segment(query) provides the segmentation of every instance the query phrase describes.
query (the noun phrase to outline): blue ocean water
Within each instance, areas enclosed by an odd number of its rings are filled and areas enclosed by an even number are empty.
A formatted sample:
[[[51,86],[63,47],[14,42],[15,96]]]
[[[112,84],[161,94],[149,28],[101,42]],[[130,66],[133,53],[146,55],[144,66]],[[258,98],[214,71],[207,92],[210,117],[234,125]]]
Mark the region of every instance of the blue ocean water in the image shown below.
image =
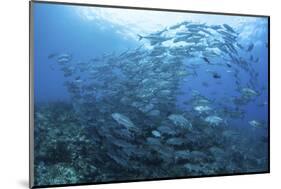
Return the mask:
[[[35,32],[34,39],[34,50],[35,62],[38,64],[35,64],[35,100],[39,102],[44,101],[63,100],[68,98],[68,94],[66,90],[63,86],[64,78],[59,70],[52,70],[50,66],[51,61],[48,58],[48,54],[56,52],[66,52],[71,54],[75,54],[75,60],[88,60],[95,56],[101,55],[103,53],[108,53],[112,51],[122,52],[128,48],[136,47],[137,46],[136,42],[127,41],[120,39],[120,37],[113,32],[105,32],[98,29],[98,26],[84,22],[76,15],[73,7],[52,5],[37,4],[34,10],[34,28]]]
[[[267,171],[268,101],[268,22],[267,17],[254,17],[198,14],[190,13],[166,13],[144,10],[140,11],[104,8],[86,7],[52,4],[34,3],[34,88],[35,110],[35,167],[36,185],[66,184],[174,177],[259,172]],[[146,170],[152,162],[158,162],[155,170]],[[56,169],[70,174],[58,176],[52,169]],[[120,177],[108,170],[125,171]],[[140,160],[140,156],[151,157],[145,163]],[[107,165],[101,165],[100,158],[110,161]],[[170,174],[162,171],[171,167],[175,168]],[[178,130],[187,127],[189,121],[193,130]],[[100,157],[89,159],[91,153],[97,153]],[[131,152],[123,151],[126,145],[132,148]],[[58,151],[65,152],[62,160]],[[155,157],[150,153],[158,153],[160,157]],[[83,149],[76,147],[80,141]],[[167,20],[163,22],[163,14],[167,16]],[[130,128],[139,127],[137,132]],[[131,134],[135,137],[135,141],[130,139]],[[180,160],[174,160],[178,153]],[[133,165],[133,171],[127,168]],[[216,164],[224,164],[222,168]],[[221,156],[222,150],[227,151]],[[113,147],[118,146],[118,151]]]

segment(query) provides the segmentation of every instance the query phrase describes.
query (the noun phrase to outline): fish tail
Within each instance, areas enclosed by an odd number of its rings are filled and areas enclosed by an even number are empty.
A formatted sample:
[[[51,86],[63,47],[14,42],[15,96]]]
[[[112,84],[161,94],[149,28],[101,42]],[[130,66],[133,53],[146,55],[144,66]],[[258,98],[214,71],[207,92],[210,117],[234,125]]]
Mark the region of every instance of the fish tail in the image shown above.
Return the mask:
[[[137,34],[139,38],[139,41],[143,39],[143,36],[142,36],[138,34]]]
[[[223,120],[224,125],[227,126],[228,126],[228,122],[225,118],[225,120]]]
[[[194,77],[197,77],[198,75],[196,71],[197,70],[193,70],[194,72],[193,73]]]

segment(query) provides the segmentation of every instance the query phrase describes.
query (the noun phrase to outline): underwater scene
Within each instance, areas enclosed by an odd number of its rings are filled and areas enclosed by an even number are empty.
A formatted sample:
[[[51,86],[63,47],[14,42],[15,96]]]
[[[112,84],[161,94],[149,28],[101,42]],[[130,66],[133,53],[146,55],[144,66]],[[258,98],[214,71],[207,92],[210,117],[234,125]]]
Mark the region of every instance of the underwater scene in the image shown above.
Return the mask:
[[[32,6],[33,13],[34,53],[34,185],[39,186],[114,182],[209,176],[269,172],[269,148],[268,61],[268,17],[262,17],[163,11],[69,5],[34,2]]]

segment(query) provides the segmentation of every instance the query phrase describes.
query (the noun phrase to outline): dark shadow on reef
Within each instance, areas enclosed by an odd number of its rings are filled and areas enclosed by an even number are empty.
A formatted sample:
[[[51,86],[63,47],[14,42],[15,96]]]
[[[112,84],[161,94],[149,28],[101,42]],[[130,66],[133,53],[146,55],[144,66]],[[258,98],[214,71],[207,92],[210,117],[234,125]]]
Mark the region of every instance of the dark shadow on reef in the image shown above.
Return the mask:
[[[151,120],[147,121],[149,127],[132,131],[125,130],[109,118],[109,121],[96,121],[97,127],[83,125],[79,120],[71,104],[55,103],[47,104],[36,108],[35,121],[36,125],[35,130],[35,171],[36,185],[61,184],[96,182],[101,182],[136,179],[147,179],[171,177],[192,176],[239,173],[256,172],[267,170],[267,162],[265,150],[267,143],[255,137],[245,134],[241,131],[237,131],[224,127],[217,129],[217,127],[212,127],[195,118],[192,124],[193,128],[173,128],[173,122],[165,121],[158,128],[159,120]]]

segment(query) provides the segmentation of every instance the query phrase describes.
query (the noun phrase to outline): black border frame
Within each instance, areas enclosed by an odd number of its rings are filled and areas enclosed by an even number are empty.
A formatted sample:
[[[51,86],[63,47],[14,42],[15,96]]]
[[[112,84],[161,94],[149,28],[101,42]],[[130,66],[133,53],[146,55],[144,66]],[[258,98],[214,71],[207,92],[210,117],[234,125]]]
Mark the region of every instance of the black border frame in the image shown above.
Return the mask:
[[[140,7],[127,6],[107,5],[98,4],[78,3],[61,2],[40,0],[30,0],[29,3],[29,188],[42,188],[61,187],[72,186],[95,185],[103,184],[126,183],[137,182],[150,181],[173,180],[179,179],[198,178],[220,177],[225,176],[253,175],[254,174],[263,174],[270,173],[270,15],[259,15],[249,14],[231,13],[217,12],[197,11],[187,10],[171,9]],[[39,186],[33,185],[34,178],[34,169],[33,164],[34,162],[33,157],[34,141],[33,143],[34,136],[33,132],[34,130],[34,126],[33,109],[34,105],[33,100],[34,100],[33,79],[33,68],[34,64],[33,55],[33,20],[32,3],[50,4],[59,5],[84,6],[90,7],[111,8],[116,8],[123,9],[155,11],[176,12],[186,13],[205,14],[219,15],[234,16],[257,17],[262,17],[267,18],[268,22],[268,86],[268,90],[267,88],[268,96],[268,170],[257,172],[238,173],[230,174],[221,174],[198,176],[169,177],[146,179],[120,180],[116,181],[98,182],[68,184],[48,185],[41,185]]]

